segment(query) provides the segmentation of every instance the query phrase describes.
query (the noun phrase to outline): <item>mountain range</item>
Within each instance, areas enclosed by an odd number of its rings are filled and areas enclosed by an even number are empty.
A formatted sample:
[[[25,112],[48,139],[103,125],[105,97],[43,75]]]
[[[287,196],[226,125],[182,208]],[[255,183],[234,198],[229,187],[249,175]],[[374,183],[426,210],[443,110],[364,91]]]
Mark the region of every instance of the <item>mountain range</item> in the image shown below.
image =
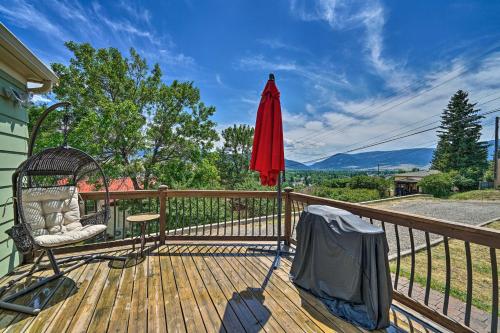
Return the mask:
[[[341,153],[333,155],[323,160],[310,165],[291,160],[285,160],[287,169],[292,170],[356,170],[377,169],[378,165],[382,169],[394,169],[429,168],[435,148],[410,148],[406,149],[385,151],[375,151],[349,154]],[[494,141],[488,141],[488,159],[493,159]]]

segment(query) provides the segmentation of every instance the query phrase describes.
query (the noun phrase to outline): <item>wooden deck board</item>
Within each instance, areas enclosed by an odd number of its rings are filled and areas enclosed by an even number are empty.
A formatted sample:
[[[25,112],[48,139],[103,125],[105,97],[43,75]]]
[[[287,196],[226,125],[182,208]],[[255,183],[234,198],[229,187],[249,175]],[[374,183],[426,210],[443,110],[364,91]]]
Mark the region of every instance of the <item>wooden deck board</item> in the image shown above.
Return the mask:
[[[147,326],[147,310],[148,306],[147,293],[147,278],[146,273],[148,269],[148,262],[147,257],[136,261],[136,269],[134,279],[134,284],[132,293],[132,297],[130,305],[130,314],[128,320],[128,332],[146,332]]]
[[[330,314],[323,303],[310,294],[299,289],[289,281],[288,274],[291,264],[288,258],[283,258],[281,268],[271,271],[273,256],[250,251],[244,245],[179,243],[166,245],[153,250],[143,260],[132,256],[122,268],[117,262],[101,261],[89,263],[73,271],[64,279],[59,279],[15,301],[21,304],[31,304],[38,301],[46,305],[36,318],[8,311],[0,311],[0,330],[12,332],[210,332],[328,332],[361,333],[365,331]],[[401,314],[395,312],[390,315],[402,330],[426,331],[424,327]],[[115,255],[131,254],[131,249],[121,248],[108,253]],[[45,276],[52,273],[49,269],[36,275]],[[9,278],[0,280],[6,282]]]
[[[166,327],[166,317],[164,304],[163,293],[159,292],[162,284],[161,281],[161,273],[159,253],[158,249],[155,248],[151,255],[149,257],[148,282],[148,312],[147,316],[148,320],[148,332],[167,332]]]
[[[307,331],[321,331],[323,330],[310,315],[304,314],[299,307],[298,307],[278,288],[270,281],[274,273],[271,263],[266,267],[266,271],[262,273],[256,269],[252,262],[247,261],[244,256],[239,255],[242,248],[233,248],[233,252],[228,253],[232,253],[236,252],[236,256],[229,259],[238,264],[239,271],[243,279],[259,284],[267,283],[266,287],[261,287],[264,291],[264,295],[271,297],[289,316],[301,329],[305,329]]]
[[[39,315],[35,317],[26,315],[23,315],[23,319],[14,324],[9,327],[9,332],[22,332],[29,329],[29,330],[41,332],[45,330],[50,325],[52,318],[56,315],[63,305],[65,300],[73,293],[76,292],[77,288],[75,281],[80,281],[81,277],[84,275],[86,270],[91,269],[91,267],[87,265],[76,269],[68,274],[67,279],[60,279],[61,283],[56,288],[53,293],[53,297],[50,297],[42,309]]]
[[[76,312],[80,304],[87,293],[88,288],[94,286],[94,278],[105,264],[104,262],[93,262],[86,265],[87,267],[80,281],[78,281],[77,289],[78,289],[76,293],[72,295],[64,301],[60,310],[52,320],[46,331],[49,332],[65,332],[73,319]]]

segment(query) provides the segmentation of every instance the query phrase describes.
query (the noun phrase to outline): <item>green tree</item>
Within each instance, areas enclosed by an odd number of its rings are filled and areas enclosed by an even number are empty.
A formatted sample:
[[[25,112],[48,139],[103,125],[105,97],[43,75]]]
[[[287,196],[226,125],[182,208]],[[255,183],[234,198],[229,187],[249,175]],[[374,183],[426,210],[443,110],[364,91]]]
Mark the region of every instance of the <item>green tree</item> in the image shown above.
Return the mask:
[[[467,174],[467,177],[472,177],[476,181],[480,179],[487,167],[487,146],[483,143],[479,141],[481,136],[481,119],[483,118],[479,113],[479,109],[475,109],[475,104],[469,102],[468,93],[460,90],[453,95],[448,104],[447,108],[443,111],[441,125],[438,131],[439,141],[433,157],[432,168],[445,172],[456,170],[463,174]]]
[[[249,173],[249,163],[250,159],[254,133],[254,129],[247,125],[234,125],[225,129],[224,129],[221,134],[224,141],[223,146],[218,150],[219,154],[218,168],[223,184],[229,188],[235,188],[237,184],[244,183]]]
[[[453,179],[456,175],[456,171],[455,173],[441,173],[430,175],[425,177],[420,180],[418,184],[422,189],[423,193],[431,194],[436,197],[446,197],[450,195],[452,190],[453,184]]]
[[[200,100],[200,91],[190,82],[181,82],[175,81],[170,85],[164,84],[160,67],[156,63],[151,70],[145,60],[134,49],[130,49],[130,57],[125,57],[115,48],[96,49],[87,43],[66,42],[66,46],[74,54],[68,65],[55,64],[51,66],[61,79],[54,91],[58,99],[71,102],[74,119],[68,141],[71,146],[82,149],[97,157],[110,177],[129,176],[138,190],[142,182],[146,189],[154,180],[170,185],[181,179],[194,179],[197,167],[206,156],[218,137],[211,118],[216,108],[205,106]],[[45,135],[55,134],[53,126],[48,126],[51,130]]]

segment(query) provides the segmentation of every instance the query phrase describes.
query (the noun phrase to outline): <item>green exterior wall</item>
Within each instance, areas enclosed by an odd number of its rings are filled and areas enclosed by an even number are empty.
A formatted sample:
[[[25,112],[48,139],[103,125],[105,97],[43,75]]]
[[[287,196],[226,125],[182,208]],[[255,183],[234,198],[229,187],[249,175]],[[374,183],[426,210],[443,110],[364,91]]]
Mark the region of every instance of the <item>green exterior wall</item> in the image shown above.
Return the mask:
[[[21,162],[25,160],[27,156],[28,134],[28,116],[25,108],[0,96],[0,277],[9,272],[19,264],[20,256],[16,250],[12,240],[8,236],[5,231],[13,225],[13,210],[12,199],[5,203],[12,195],[11,177],[13,172]],[[0,90],[11,87],[23,91],[25,88],[22,83],[16,80],[1,70],[0,71]],[[5,208],[5,215],[2,215]]]

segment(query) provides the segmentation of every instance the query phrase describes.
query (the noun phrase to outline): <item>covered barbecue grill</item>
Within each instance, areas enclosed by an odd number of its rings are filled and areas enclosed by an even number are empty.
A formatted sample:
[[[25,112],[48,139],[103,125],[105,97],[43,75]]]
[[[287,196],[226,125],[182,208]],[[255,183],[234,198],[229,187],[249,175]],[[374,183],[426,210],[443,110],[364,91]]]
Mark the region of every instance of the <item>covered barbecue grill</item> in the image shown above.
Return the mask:
[[[392,290],[388,260],[388,246],[384,231],[380,228],[365,222],[360,218],[347,211],[326,206],[310,205],[302,212],[297,228],[297,249],[290,273],[294,283],[322,299],[332,313],[340,317],[368,329],[378,329],[390,326],[389,311],[392,299]]]

